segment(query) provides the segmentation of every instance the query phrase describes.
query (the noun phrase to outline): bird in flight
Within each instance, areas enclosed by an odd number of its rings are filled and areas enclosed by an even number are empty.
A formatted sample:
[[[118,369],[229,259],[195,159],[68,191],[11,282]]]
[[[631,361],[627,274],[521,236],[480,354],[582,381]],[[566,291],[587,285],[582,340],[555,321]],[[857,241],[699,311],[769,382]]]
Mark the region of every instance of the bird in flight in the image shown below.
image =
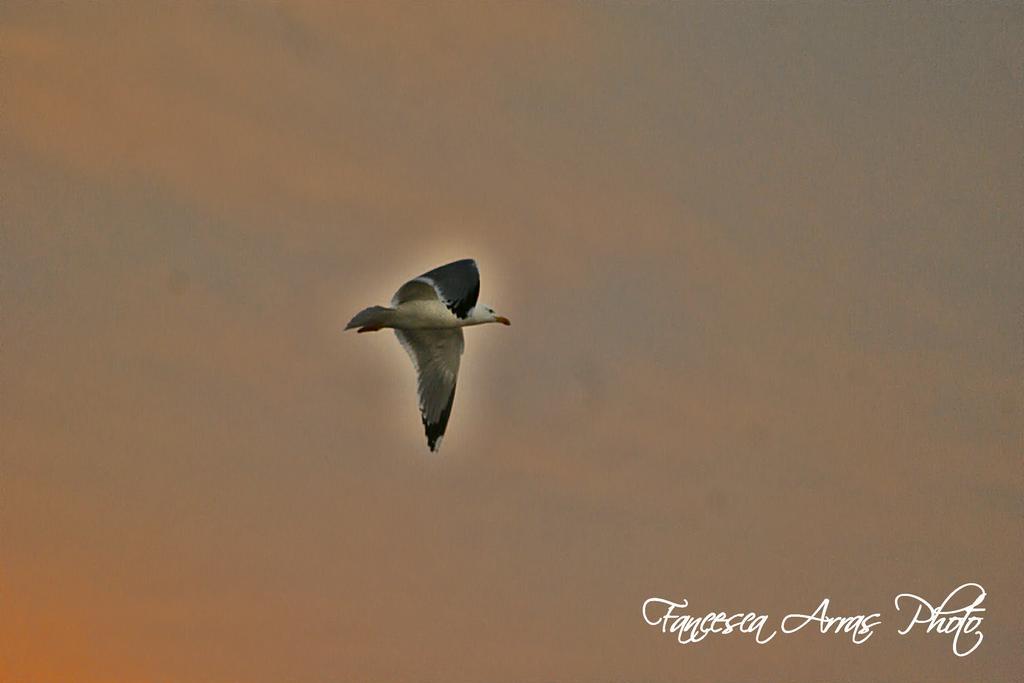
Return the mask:
[[[478,265],[471,259],[463,259],[431,270],[403,284],[392,298],[390,307],[372,306],[357,313],[346,326],[346,330],[357,328],[358,333],[377,331],[386,328],[393,328],[399,341],[410,357],[417,372],[419,406],[429,449],[432,453],[439,450],[452,409],[460,360],[464,347],[462,327],[492,323],[511,324],[508,319],[495,313],[491,307],[477,302],[480,288]]]

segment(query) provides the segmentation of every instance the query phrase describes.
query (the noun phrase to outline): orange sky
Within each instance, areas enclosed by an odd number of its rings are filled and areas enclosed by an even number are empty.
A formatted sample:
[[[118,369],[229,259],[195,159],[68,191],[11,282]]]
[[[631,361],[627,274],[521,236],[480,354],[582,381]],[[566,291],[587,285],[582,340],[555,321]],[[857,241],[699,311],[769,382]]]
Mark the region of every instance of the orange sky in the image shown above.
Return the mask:
[[[7,4],[1,9],[0,400],[0,682],[88,682],[467,681],[1013,681],[1021,678],[1021,294],[1023,13],[1018,6],[611,5],[530,3],[311,5],[128,3]],[[408,360],[390,335],[342,335],[341,327],[361,306],[386,302],[403,279],[466,255],[479,259],[484,300],[514,323],[469,330],[458,397],[440,458],[426,453]],[[735,635],[684,647],[644,625],[639,608],[652,595],[689,599],[695,613],[756,610],[776,620],[830,597],[838,614],[881,611],[883,623],[866,645],[804,632],[761,646]],[[983,645],[966,659],[953,657],[947,637],[895,634],[904,622],[891,603],[904,590],[938,600],[966,580],[988,589]]]

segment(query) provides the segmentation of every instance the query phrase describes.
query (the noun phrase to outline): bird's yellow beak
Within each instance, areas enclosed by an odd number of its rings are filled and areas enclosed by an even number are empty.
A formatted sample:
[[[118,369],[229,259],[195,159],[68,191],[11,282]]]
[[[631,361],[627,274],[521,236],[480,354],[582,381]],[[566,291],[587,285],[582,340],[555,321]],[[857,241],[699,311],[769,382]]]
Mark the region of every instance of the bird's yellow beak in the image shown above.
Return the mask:
[[[495,316],[495,321],[507,326],[511,324],[509,319],[502,316]]]

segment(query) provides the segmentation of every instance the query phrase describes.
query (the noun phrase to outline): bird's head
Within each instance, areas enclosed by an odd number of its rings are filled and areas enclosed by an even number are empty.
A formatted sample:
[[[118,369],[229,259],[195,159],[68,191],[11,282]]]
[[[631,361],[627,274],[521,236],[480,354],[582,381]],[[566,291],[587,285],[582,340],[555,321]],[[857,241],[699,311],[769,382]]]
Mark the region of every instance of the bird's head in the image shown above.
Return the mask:
[[[495,323],[500,323],[504,325],[509,325],[511,324],[508,318],[496,314],[492,307],[482,304],[477,304],[470,313],[469,318],[474,324]]]

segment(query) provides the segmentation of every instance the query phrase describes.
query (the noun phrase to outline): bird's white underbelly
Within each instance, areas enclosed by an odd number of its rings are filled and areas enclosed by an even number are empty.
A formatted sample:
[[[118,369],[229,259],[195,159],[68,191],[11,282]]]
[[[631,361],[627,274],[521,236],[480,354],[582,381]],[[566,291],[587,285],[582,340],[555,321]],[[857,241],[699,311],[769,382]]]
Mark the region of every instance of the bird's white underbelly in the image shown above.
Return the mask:
[[[402,329],[429,329],[461,327],[464,321],[458,318],[440,301],[414,300],[400,304],[395,310],[396,314],[394,327]]]

